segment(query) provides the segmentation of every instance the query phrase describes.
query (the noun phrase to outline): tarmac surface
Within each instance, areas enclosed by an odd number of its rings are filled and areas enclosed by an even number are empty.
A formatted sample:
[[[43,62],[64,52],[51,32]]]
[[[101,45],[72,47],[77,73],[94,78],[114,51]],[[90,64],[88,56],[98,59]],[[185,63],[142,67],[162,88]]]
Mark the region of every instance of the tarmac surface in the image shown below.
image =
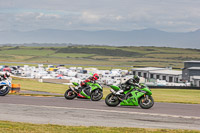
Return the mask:
[[[84,99],[67,100],[63,97],[40,97],[24,96],[12,95],[8,95],[0,98],[0,120],[4,120],[22,122],[36,123],[43,124],[57,124],[61,125],[84,126],[96,126],[119,127],[129,127],[152,128],[158,128],[181,129],[191,129],[200,130],[200,104],[189,104],[167,103],[155,103],[151,109],[142,109],[139,107],[130,107],[126,106],[108,107],[103,100],[96,102]]]

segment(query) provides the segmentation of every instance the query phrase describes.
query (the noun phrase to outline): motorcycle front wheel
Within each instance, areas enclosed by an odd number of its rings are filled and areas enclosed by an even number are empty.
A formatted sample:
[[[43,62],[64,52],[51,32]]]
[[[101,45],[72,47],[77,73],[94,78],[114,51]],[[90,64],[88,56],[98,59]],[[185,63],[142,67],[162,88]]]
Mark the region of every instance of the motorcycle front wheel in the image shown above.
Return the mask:
[[[77,95],[75,92],[70,89],[68,89],[65,93],[64,95],[66,99],[70,100],[74,99]]]
[[[114,93],[109,93],[111,94],[108,94],[105,100],[105,103],[109,106],[113,107],[117,106],[120,102],[119,98],[116,96],[112,94]]]
[[[91,100],[93,101],[97,101],[101,100],[101,99],[103,96],[103,94],[101,90],[100,89],[93,91],[91,94]]]
[[[144,109],[148,109],[152,107],[154,104],[154,100],[152,96],[148,96],[144,97],[144,96],[139,99],[139,103],[140,107]]]
[[[4,96],[8,94],[11,88],[7,86],[1,86],[0,89],[0,96]]]

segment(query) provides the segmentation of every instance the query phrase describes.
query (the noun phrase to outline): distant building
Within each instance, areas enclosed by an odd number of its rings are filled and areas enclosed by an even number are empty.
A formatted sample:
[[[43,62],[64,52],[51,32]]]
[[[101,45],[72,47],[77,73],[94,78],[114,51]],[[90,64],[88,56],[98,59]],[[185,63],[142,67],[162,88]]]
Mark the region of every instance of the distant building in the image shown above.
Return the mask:
[[[150,67],[147,67],[143,68],[136,68],[132,69],[133,75],[137,75],[146,79],[148,80],[146,81],[152,80],[150,79],[155,79],[164,80],[168,82],[173,82],[177,83],[181,81],[182,77],[182,71],[172,70],[168,68],[164,68]]]
[[[173,70],[167,69],[163,69],[165,70],[157,70],[148,72],[150,73],[150,79],[155,79],[164,80],[168,82],[172,82],[177,83],[181,81],[182,77],[182,71]]]
[[[151,75],[150,76],[150,71],[160,70],[164,70],[167,68],[163,68],[149,67],[145,67],[143,68],[133,68],[132,71],[133,75],[137,75],[141,77],[143,77],[147,79],[150,79]]]
[[[182,77],[183,81],[188,82],[194,81],[192,80],[194,79],[190,77],[199,76],[200,76],[200,61],[185,61],[184,63],[184,67],[182,71]]]
[[[200,87],[200,76],[191,76],[190,79],[192,85],[195,86]]]

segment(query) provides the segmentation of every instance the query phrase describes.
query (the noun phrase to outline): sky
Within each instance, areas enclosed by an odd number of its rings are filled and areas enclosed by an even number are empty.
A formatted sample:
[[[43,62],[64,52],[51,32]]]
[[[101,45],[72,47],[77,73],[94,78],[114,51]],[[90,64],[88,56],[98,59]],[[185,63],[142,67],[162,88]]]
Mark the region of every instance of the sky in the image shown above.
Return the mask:
[[[11,31],[15,30],[20,31],[26,31],[42,29],[50,29],[73,30],[86,30],[90,31],[101,30],[114,30],[127,31],[151,28],[171,32],[187,32],[194,31],[200,29],[200,0],[0,0],[0,31]]]

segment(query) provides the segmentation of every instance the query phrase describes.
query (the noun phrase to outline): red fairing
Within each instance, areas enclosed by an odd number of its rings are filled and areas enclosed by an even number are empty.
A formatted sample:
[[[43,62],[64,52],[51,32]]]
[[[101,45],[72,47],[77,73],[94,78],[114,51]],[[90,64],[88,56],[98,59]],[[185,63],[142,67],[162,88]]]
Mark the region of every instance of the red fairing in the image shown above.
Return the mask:
[[[83,82],[87,82],[85,83],[92,81],[89,79],[87,79]]]
[[[84,86],[86,83],[91,81],[92,80],[88,79],[86,80],[82,82],[81,81],[81,86]]]
[[[78,95],[79,97],[84,98],[86,97],[79,94]]]

